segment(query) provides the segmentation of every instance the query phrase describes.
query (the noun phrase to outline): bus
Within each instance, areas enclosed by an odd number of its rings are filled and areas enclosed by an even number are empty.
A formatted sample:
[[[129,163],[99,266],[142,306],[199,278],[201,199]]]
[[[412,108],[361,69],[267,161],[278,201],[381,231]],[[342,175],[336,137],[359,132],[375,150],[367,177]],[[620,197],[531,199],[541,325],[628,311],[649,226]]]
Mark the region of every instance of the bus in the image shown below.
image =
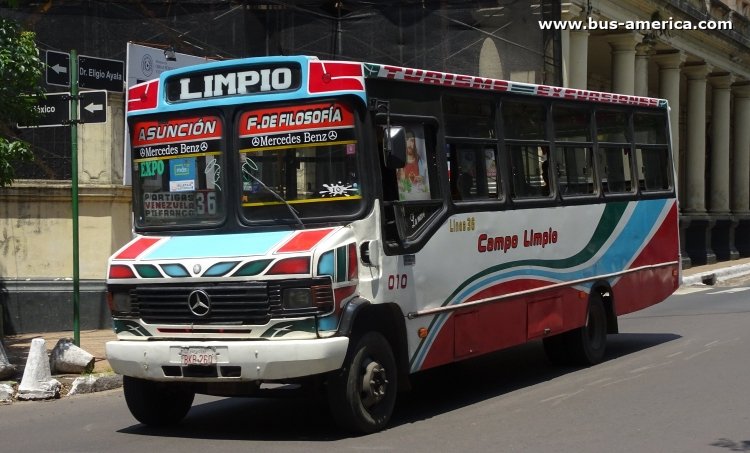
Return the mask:
[[[388,426],[398,393],[409,389],[412,374],[536,340],[553,363],[587,366],[604,360],[607,336],[618,332],[618,317],[659,303],[679,287],[681,276],[677,204],[666,100],[540,85],[381,64],[323,60],[308,56],[277,56],[214,62],[173,70],[129,90],[126,115],[131,152],[134,238],[111,256],[108,263],[107,296],[117,340],[106,343],[106,355],[114,371],[123,375],[125,401],[139,422],[156,426],[178,423],[188,413],[195,395],[251,396],[309,387],[323,396],[335,422],[351,432],[370,433]]]

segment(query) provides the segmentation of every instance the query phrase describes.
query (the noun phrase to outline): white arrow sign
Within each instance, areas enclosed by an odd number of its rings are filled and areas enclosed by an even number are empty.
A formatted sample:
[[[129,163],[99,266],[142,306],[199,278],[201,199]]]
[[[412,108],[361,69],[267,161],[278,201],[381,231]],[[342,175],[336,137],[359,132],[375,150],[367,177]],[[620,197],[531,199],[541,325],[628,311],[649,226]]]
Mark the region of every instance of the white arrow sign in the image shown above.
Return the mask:
[[[93,114],[94,112],[103,110],[103,106],[104,105],[100,104],[91,103],[84,107],[84,109]]]
[[[63,74],[67,73],[67,69],[69,68],[59,65],[60,64],[55,64],[55,65],[51,67],[57,74],[63,73]]]

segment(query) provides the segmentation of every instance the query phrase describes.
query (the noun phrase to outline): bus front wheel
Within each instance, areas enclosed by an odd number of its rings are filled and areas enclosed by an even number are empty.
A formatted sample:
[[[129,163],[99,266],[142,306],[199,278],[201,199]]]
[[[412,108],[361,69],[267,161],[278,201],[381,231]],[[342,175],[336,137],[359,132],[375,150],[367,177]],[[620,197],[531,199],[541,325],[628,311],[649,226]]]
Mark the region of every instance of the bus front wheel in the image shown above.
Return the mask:
[[[128,376],[123,376],[123,392],[128,407],[132,415],[140,422],[149,426],[166,426],[175,424],[181,421],[190,409],[194,399],[195,393],[180,385],[149,381]]]
[[[388,340],[379,332],[369,332],[359,338],[349,352],[342,369],[330,375],[327,384],[327,395],[332,414],[337,423],[344,428],[359,433],[371,433],[383,429],[390,419],[395,405],[397,384],[397,372],[395,358]]]

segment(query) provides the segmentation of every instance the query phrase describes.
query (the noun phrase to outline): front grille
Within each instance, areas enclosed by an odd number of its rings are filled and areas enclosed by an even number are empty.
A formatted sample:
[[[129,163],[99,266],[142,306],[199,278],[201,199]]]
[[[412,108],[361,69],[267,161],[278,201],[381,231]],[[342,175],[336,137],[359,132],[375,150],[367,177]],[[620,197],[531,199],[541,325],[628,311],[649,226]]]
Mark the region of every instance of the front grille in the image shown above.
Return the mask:
[[[141,319],[149,324],[219,324],[262,325],[268,323],[271,317],[271,306],[269,302],[268,285],[264,282],[247,283],[227,285],[223,284],[195,286],[140,286],[131,290],[131,298],[139,310]],[[204,316],[198,316],[191,312],[188,301],[189,294],[198,289],[204,291],[210,299],[210,311]]]

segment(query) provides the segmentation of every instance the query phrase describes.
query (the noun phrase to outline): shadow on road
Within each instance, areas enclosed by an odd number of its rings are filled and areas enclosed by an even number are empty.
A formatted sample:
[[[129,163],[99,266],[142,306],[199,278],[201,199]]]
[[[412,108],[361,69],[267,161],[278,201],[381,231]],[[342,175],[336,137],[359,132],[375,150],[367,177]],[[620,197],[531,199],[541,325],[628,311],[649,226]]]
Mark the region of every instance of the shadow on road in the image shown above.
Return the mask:
[[[541,342],[534,342],[478,358],[426,371],[412,376],[412,391],[400,395],[389,427],[414,423],[522,389],[553,380],[561,376],[577,372],[580,368],[554,366],[546,360]],[[268,441],[312,441],[323,442],[350,437],[336,428],[327,407],[324,396],[288,398],[230,398],[195,404],[183,422],[176,427],[156,429],[137,424],[119,431],[130,434],[187,438]],[[625,334],[609,336],[606,361],[611,361],[681,338],[673,334]]]
[[[750,440],[740,441],[734,441],[727,439],[722,438],[709,445],[716,447],[725,448],[733,452],[746,452],[750,451]]]

